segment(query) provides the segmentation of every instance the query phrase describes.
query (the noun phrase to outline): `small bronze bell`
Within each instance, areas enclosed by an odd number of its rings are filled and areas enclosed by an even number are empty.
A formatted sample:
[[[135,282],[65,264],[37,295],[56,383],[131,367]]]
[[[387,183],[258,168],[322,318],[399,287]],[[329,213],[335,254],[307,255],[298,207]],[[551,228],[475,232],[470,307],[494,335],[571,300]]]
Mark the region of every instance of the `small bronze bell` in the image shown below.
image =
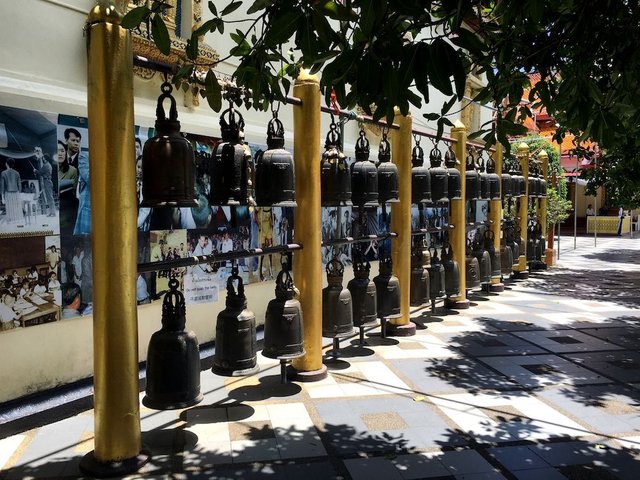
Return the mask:
[[[300,302],[295,297],[295,290],[290,272],[283,268],[277,276],[275,292],[276,298],[270,301],[266,310],[264,330],[264,347],[262,354],[266,357],[276,359],[292,359],[304,355],[303,336],[303,320]]]
[[[325,148],[321,161],[321,203],[323,207],[334,206],[348,206],[352,205],[351,196],[351,176],[345,155],[341,150],[341,137],[336,124],[332,122],[328,133],[326,137]]]
[[[424,267],[424,261],[422,253],[422,247],[414,248],[411,259],[410,295],[410,304],[413,306],[420,306],[429,302],[430,288],[430,279],[428,270]]]
[[[540,177],[540,189],[539,196],[542,197],[546,197],[547,195],[547,185],[548,187],[547,180],[543,177],[545,176],[541,173],[539,179]]]
[[[416,143],[412,151],[412,183],[411,188],[412,204],[430,203],[431,199],[431,181],[429,169],[424,164],[424,152],[417,138],[415,138]]]
[[[461,175],[457,167],[455,166],[460,164],[451,146],[449,146],[447,152],[445,152],[445,166],[447,167],[448,175],[448,196],[449,200],[457,200],[462,198],[461,185]]]
[[[195,160],[192,145],[181,133],[178,118],[175,98],[171,95],[172,87],[170,83],[166,82],[161,85],[162,94],[158,98],[155,127],[157,134],[145,143],[142,156],[142,207],[198,207],[195,186]],[[166,118],[163,103],[168,98],[171,104],[168,119]]]
[[[231,106],[221,114],[220,121],[222,142],[215,146],[209,166],[209,170],[211,178],[211,186],[209,202],[213,205],[254,205],[253,193],[253,163],[249,147],[244,140],[244,128],[245,124],[242,115]]]
[[[516,230],[514,225],[511,231],[511,235],[508,241],[511,247],[513,254],[513,260],[515,265],[519,264],[520,250],[521,239],[519,230]]]
[[[501,192],[503,198],[508,198],[512,196],[512,178],[510,174],[504,171],[501,175],[501,188],[502,186]]]
[[[496,166],[495,162],[493,158],[489,157],[486,162],[486,168],[488,180],[489,188],[489,200],[499,200],[501,197],[501,178],[497,175],[496,170]]]
[[[446,293],[445,286],[446,281],[444,267],[437,255],[437,250],[433,247],[433,254],[431,254],[431,264],[429,269],[430,283],[430,299],[434,299],[445,296]]]
[[[449,199],[448,184],[448,170],[442,166],[442,155],[440,151],[436,146],[431,151],[429,157],[430,161],[431,191],[432,202],[437,205],[439,204],[448,203]]]
[[[212,370],[216,374],[226,376],[235,376],[250,375],[258,371],[257,360],[256,321],[255,316],[247,307],[247,299],[245,295],[242,278],[238,274],[238,267],[234,265],[232,272],[227,281],[227,287],[226,308],[218,314],[216,328],[215,351]],[[233,285],[237,281],[237,289]]]
[[[512,169],[510,172],[512,180],[512,196],[517,197],[523,197],[526,193],[525,177],[522,174],[520,166],[518,162],[515,159],[512,163]]]
[[[377,168],[373,162],[369,160],[370,148],[368,139],[366,137],[364,130],[361,129],[359,135],[355,148],[355,161],[351,166],[351,177],[352,199],[353,204],[362,207],[370,207],[378,205],[378,172]]]
[[[378,314],[378,318],[396,318],[400,317],[400,292],[399,281],[397,277],[393,275],[392,271],[393,267],[391,255],[383,256],[379,261],[379,274],[373,280],[376,287]]]
[[[295,201],[295,170],[293,156],[284,149],[284,128],[282,123],[277,117],[275,110],[267,128],[267,151],[260,151],[256,154],[255,185],[256,204],[260,206],[293,207],[297,205]]]
[[[479,274],[480,278],[480,282],[484,284],[490,283],[491,279],[491,258],[489,252],[485,250],[479,236],[476,236],[474,243],[473,256],[477,259],[480,266]]]
[[[465,278],[466,288],[468,290],[479,287],[481,285],[480,276],[480,266],[478,261],[476,257],[472,253],[471,240],[467,239],[467,250],[465,260],[465,268],[466,274]]]
[[[534,165],[532,165],[529,172],[528,181],[528,193],[529,197],[533,198],[537,198],[539,193],[539,181],[537,173],[537,170]]]
[[[376,287],[373,281],[369,278],[370,268],[370,264],[361,253],[354,254],[353,271],[354,269],[354,278],[350,280],[347,286],[352,298],[353,310],[353,322],[355,327],[361,327],[371,325],[377,323],[377,300]]]
[[[466,190],[466,200],[476,200],[480,198],[480,178],[478,173],[476,170],[476,162],[471,152],[468,153],[466,160],[466,170],[465,174]]]
[[[379,145],[378,163],[378,191],[380,203],[392,203],[399,202],[398,171],[397,166],[391,162],[391,150],[390,145],[387,139],[387,133],[383,132],[381,141]]]
[[[328,338],[337,338],[351,335],[354,329],[352,299],[350,291],[342,286],[344,271],[344,266],[337,257],[335,257],[327,263],[326,269],[328,286],[323,289],[322,294],[322,336]]]
[[[150,339],[147,357],[146,376],[146,394],[142,401],[143,405],[150,408],[163,410],[185,408],[199,403],[204,397],[200,392],[200,372],[201,368],[198,342],[194,332],[185,331],[186,318],[184,297],[182,293],[178,291],[178,281],[173,277],[169,282],[169,289],[164,298],[162,308],[162,329],[154,333]]]
[[[536,238],[537,242],[536,245],[536,259],[541,262],[545,255],[546,245],[546,240],[542,234],[542,228],[539,222],[536,227]]]
[[[478,166],[479,171],[480,189],[480,194],[479,198],[483,200],[488,200],[490,197],[490,192],[489,177],[486,171],[485,166],[486,160],[485,163],[480,163]]]
[[[513,253],[510,245],[502,244],[500,249],[501,257],[501,271],[502,275],[510,275],[512,271],[513,263],[514,265]]]
[[[485,244],[484,249],[488,252],[490,257],[491,273],[491,278],[499,278],[501,275],[501,260],[500,251],[495,249],[494,242],[495,235],[493,231],[489,230],[486,230],[484,240],[485,238]]]
[[[537,243],[536,241],[535,232],[533,228],[527,228],[527,237],[526,258],[527,262],[533,261],[536,258],[534,257]]]
[[[448,297],[454,297],[460,295],[460,272],[458,262],[454,260],[450,245],[446,244],[442,246],[442,262],[444,267],[445,277],[445,292]]]

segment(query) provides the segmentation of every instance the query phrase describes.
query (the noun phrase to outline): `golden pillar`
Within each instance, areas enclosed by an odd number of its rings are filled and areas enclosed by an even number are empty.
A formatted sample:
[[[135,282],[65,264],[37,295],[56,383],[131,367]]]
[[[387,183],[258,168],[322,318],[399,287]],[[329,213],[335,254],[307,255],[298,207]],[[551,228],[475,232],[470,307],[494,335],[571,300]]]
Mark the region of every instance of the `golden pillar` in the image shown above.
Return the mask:
[[[411,160],[412,144],[412,115],[402,116],[397,109],[393,122],[399,125],[399,129],[391,131],[392,159],[398,169],[399,193],[399,202],[391,204],[391,230],[399,235],[391,241],[392,247],[392,258],[394,274],[399,279],[400,301],[400,318],[390,319],[387,330],[390,335],[401,336],[410,336],[415,334],[416,328],[414,323],[410,322],[410,306],[411,246],[411,176],[412,164]]]
[[[494,236],[494,248],[498,257],[500,254],[500,248],[502,228],[502,193],[499,200],[490,200],[489,211],[490,229]],[[495,163],[496,174],[501,178],[503,167],[503,149],[502,144],[497,143],[492,157]],[[501,276],[500,274],[491,278],[490,290],[493,292],[500,292],[504,291],[504,285],[501,281]],[[501,189],[501,179],[499,185]]]
[[[133,62],[130,33],[120,25],[121,15],[112,0],[100,0],[90,12],[87,20],[88,62],[88,101],[90,176],[92,224],[94,375],[95,450],[84,457],[80,465],[82,470],[95,476],[116,476],[134,472],[149,459],[141,452],[141,442],[138,383],[138,341],[136,297],[137,213],[135,170],[133,92]]]
[[[466,217],[465,212],[466,194],[465,167],[467,132],[466,127],[460,121],[456,121],[454,127],[451,131],[452,138],[456,140],[453,146],[456,156],[460,161],[456,166],[460,173],[461,177],[461,199],[454,200],[450,200],[449,207],[449,223],[450,227],[449,234],[450,244],[453,251],[453,259],[459,264],[460,280],[460,296],[446,298],[445,304],[448,308],[461,309],[465,309],[469,307],[469,301],[466,297],[466,271],[465,267],[466,247]]]
[[[305,355],[293,361],[293,367],[296,373],[296,379],[303,381],[315,381],[326,377],[328,371],[322,362],[322,292],[323,284],[321,222],[320,149],[320,107],[321,95],[318,77],[303,70],[295,83],[293,95],[301,100],[303,104],[293,106],[294,120],[294,154],[296,173],[296,200],[298,205],[295,211],[295,240],[303,245],[303,249],[295,253],[295,259],[293,268],[295,281],[300,292],[299,299],[303,311]]]
[[[529,195],[528,183],[529,163],[529,147],[525,142],[518,144],[518,158],[520,162],[520,166],[524,177],[525,193],[523,196],[518,198],[518,215],[520,230],[520,253],[518,265],[514,266],[514,275],[518,278],[528,278],[527,264],[526,260],[528,211]]]
[[[548,223],[547,222],[548,198],[545,196],[540,198],[538,206],[537,216],[541,226],[541,232],[543,240],[547,238]],[[541,166],[541,178],[548,182],[549,158],[547,153],[545,150],[541,150],[537,156]],[[553,253],[549,254],[549,250],[552,250],[553,244],[551,244],[551,249],[548,244],[544,254],[545,256],[542,261],[548,266],[547,258],[550,257],[553,259]]]

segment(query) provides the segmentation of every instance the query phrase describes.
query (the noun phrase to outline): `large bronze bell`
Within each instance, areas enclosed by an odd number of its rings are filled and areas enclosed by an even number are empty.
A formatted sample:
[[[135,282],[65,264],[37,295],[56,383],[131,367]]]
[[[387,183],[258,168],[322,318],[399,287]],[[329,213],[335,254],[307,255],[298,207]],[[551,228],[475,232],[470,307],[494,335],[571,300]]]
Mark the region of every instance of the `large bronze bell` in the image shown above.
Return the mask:
[[[480,268],[480,282],[485,284],[490,283],[491,279],[491,258],[489,252],[483,248],[483,243],[477,234],[474,244],[473,255],[478,261]]]
[[[514,160],[512,164],[512,169],[510,172],[512,179],[512,196],[517,197],[523,197],[526,193],[525,177],[522,174],[521,168],[518,162]]]
[[[378,163],[378,194],[380,203],[392,203],[399,202],[398,170],[396,165],[391,162],[391,150],[390,145],[387,139],[387,135],[384,131],[379,146]]]
[[[466,158],[466,170],[465,174],[466,196],[466,200],[476,200],[480,198],[480,178],[478,173],[476,170],[476,162],[471,152],[470,151]]]
[[[493,231],[486,229],[484,236],[484,246],[485,250],[489,253],[491,269],[491,278],[499,278],[501,275],[501,260],[500,251],[495,249],[494,242],[495,235]]]
[[[536,241],[537,239],[536,248],[536,259],[541,261],[545,255],[546,245],[546,240],[542,234],[542,228],[539,222],[536,227]]]
[[[254,205],[253,176],[253,163],[249,146],[244,142],[244,129],[245,123],[242,115],[231,106],[222,113],[219,121],[221,129],[222,142],[215,146],[209,166],[209,170],[211,178],[211,188],[209,196],[209,200],[212,205]]]
[[[166,82],[161,85],[162,93],[158,98],[155,127],[157,133],[145,143],[142,156],[142,207],[198,207],[195,186],[195,159],[192,145],[181,133],[178,118],[175,98],[171,95],[172,87],[170,83]],[[171,104],[168,119],[166,118],[163,103],[165,99],[169,99]]]
[[[490,192],[489,177],[486,171],[486,167],[485,163],[479,163],[478,167],[479,171],[480,191],[479,198],[483,200],[488,200],[490,197]]]
[[[537,169],[533,165],[530,169],[528,179],[528,196],[534,198],[538,197],[539,189],[539,181],[537,173]]]
[[[514,262],[513,254],[511,246],[503,243],[500,248],[501,260],[501,272],[503,276],[511,274]]]
[[[410,293],[410,304],[413,306],[420,306],[429,302],[430,288],[430,279],[428,270],[424,267],[424,261],[422,253],[422,248],[418,247],[419,248],[414,248],[411,259]]]
[[[194,333],[190,331],[185,331],[186,315],[185,303],[183,294],[178,291],[178,281],[173,277],[169,282],[169,290],[165,295],[162,307],[162,329],[154,333],[150,339],[147,356],[146,377],[146,394],[142,401],[143,405],[150,408],[163,410],[170,409],[179,409],[192,406],[202,401],[203,396],[200,392],[200,372],[201,368],[198,342]]]
[[[247,299],[244,292],[244,287],[242,279],[238,274],[238,267],[234,265],[232,272],[227,281],[227,287],[226,308],[220,312],[217,318],[216,330],[215,349],[212,371],[218,375],[231,376],[249,375],[258,371],[257,361],[256,322],[255,315],[247,307]],[[233,285],[237,281],[237,288]]]
[[[430,282],[430,298],[433,299],[446,295],[445,284],[446,281],[444,267],[437,254],[437,250],[434,248],[434,252],[431,256],[431,264],[429,268]]]
[[[260,206],[293,207],[297,205],[295,199],[295,170],[293,156],[284,149],[284,128],[282,123],[277,117],[275,110],[267,128],[267,150],[257,152],[255,162],[255,188],[256,204]]]
[[[536,245],[537,245],[534,228],[527,228],[527,239],[526,258],[527,262],[533,261],[535,258]]]
[[[462,198],[461,185],[461,174],[456,166],[460,163],[457,158],[456,155],[451,146],[449,146],[447,152],[445,152],[444,161],[447,168],[448,176],[448,196],[449,200],[456,200]]]
[[[513,251],[514,265],[519,264],[519,259],[521,250],[520,245],[521,247],[522,240],[520,236],[520,230],[513,225],[511,232],[510,243],[512,251]]]
[[[503,198],[508,198],[512,196],[512,184],[513,184],[511,175],[504,170],[501,176],[501,192]]]
[[[353,324],[357,327],[368,326],[377,322],[377,300],[376,287],[373,281],[369,278],[370,268],[370,264],[361,253],[359,254],[354,254],[353,268],[354,272],[354,278],[350,280],[347,286],[352,298]]]
[[[392,274],[393,269],[391,256],[387,255],[380,259],[379,264],[379,274],[373,280],[376,287],[378,314],[378,318],[396,318],[400,317],[400,290],[399,281],[397,277]]]
[[[332,121],[325,143],[325,151],[322,156],[321,163],[321,204],[326,207],[333,206],[347,206],[352,205],[351,196],[351,176],[345,155],[341,150],[341,139],[338,126]]]
[[[277,275],[275,291],[276,298],[270,301],[266,310],[264,330],[264,347],[262,354],[268,358],[279,359],[291,359],[304,355],[303,336],[303,320],[300,302],[295,297],[295,290],[290,272],[283,268]]]
[[[328,338],[337,338],[347,336],[352,334],[354,328],[352,302],[351,292],[342,286],[344,271],[344,266],[336,256],[327,263],[326,269],[328,286],[323,289],[322,294],[322,336]]]
[[[467,248],[465,260],[465,267],[466,275],[465,277],[466,289],[471,289],[479,287],[481,285],[480,276],[480,268],[479,263],[476,257],[472,255],[471,241],[468,238],[467,243]]]
[[[355,161],[351,166],[351,174],[352,204],[363,207],[378,206],[378,170],[374,163],[369,159],[370,151],[370,145],[365,133],[361,128],[355,148]]]
[[[439,204],[448,203],[449,199],[448,186],[448,170],[442,166],[442,155],[440,151],[436,146],[431,151],[429,156],[430,162],[431,192],[432,202],[437,205]]]
[[[424,164],[424,151],[416,138],[416,143],[412,151],[412,182],[411,189],[412,203],[414,204],[427,203],[431,201],[431,177],[429,169]]]
[[[445,275],[445,292],[448,297],[454,297],[460,295],[460,272],[458,262],[453,257],[453,253],[451,250],[451,246],[447,244],[442,246],[442,259]]]
[[[547,185],[548,187],[547,181],[544,177],[543,173],[540,173],[540,189],[539,196],[542,197],[546,197],[547,195]]]
[[[489,189],[489,199],[494,200],[499,200],[501,197],[501,178],[497,175],[496,170],[496,166],[495,162],[493,158],[489,157],[486,162],[486,170],[488,179]]]

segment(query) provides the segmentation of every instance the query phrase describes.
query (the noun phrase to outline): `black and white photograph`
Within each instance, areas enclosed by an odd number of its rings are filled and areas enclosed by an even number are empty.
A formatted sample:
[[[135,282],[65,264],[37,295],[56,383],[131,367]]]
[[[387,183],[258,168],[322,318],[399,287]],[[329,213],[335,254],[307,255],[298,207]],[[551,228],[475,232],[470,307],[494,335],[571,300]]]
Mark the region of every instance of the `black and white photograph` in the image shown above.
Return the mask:
[[[177,230],[167,231],[163,230],[161,231],[151,231],[149,236],[150,254],[149,262],[163,261],[188,257],[187,240],[187,230]],[[155,273],[155,284],[153,288],[157,296],[162,296],[169,290],[168,283],[171,278],[176,278],[180,285],[181,292],[184,287],[184,276],[186,272],[186,268],[180,267],[164,270],[160,270]]]
[[[56,130],[57,115],[41,112],[1,106],[0,114],[0,234],[17,236],[39,232],[50,235],[59,233],[59,214],[57,188],[58,184]]]
[[[93,277],[91,241],[89,236],[61,236],[61,259],[60,263],[62,296],[62,318],[68,318],[81,315],[90,315],[93,310]]]

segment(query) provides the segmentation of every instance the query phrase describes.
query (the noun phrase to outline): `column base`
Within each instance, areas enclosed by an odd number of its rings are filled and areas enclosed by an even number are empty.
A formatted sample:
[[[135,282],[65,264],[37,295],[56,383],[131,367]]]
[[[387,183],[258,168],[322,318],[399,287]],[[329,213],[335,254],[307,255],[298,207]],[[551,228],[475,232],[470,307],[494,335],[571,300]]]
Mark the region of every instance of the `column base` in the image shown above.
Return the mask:
[[[103,478],[122,477],[137,472],[150,460],[151,456],[146,452],[142,451],[137,456],[119,461],[101,462],[95,458],[95,451],[91,451],[82,458],[79,465],[81,472],[90,476],[97,478]]]
[[[556,263],[556,251],[553,249],[546,249],[545,252],[545,264],[549,267],[554,266]]]
[[[529,272],[525,270],[523,271],[513,271],[511,278],[514,279],[519,279],[521,280],[530,278],[529,277]]]
[[[491,284],[490,287],[490,292],[495,293],[499,293],[504,292],[505,287],[503,283],[497,283],[495,284]]]
[[[408,324],[398,325],[388,322],[387,321],[386,329],[386,333],[390,336],[394,336],[403,337],[412,336],[416,334],[416,325],[412,322],[406,323]]]
[[[301,371],[297,370],[293,367],[290,367],[288,377],[291,380],[303,382],[312,382],[319,381],[325,379],[328,375],[328,370],[326,365],[322,365],[321,369],[310,371]]]
[[[457,310],[462,309],[468,309],[470,305],[470,303],[468,299],[461,300],[457,300],[446,298],[444,304],[445,308]]]

